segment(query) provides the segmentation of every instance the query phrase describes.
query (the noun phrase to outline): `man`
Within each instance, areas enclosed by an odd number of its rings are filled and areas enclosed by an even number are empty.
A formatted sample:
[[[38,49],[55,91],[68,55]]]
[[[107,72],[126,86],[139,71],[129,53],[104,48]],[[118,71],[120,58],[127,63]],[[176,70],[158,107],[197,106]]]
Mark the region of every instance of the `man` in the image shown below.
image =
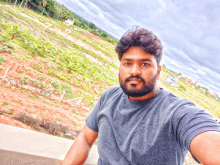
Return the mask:
[[[220,133],[220,129],[215,120],[204,110],[199,109],[192,103],[186,100],[182,100],[171,93],[163,90],[156,85],[159,78],[161,67],[159,64],[162,56],[162,45],[160,40],[151,32],[145,29],[136,28],[124,34],[120,40],[116,48],[120,62],[119,76],[120,86],[112,87],[104,92],[94,109],[87,118],[85,126],[68,152],[63,162],[63,165],[72,164],[76,165],[83,164],[87,157],[90,149],[94,141],[98,137],[98,147],[99,157],[98,164],[103,165],[144,165],[160,165],[164,164],[169,165],[184,164],[185,156],[189,150],[196,160],[208,165],[215,165],[220,164]]]

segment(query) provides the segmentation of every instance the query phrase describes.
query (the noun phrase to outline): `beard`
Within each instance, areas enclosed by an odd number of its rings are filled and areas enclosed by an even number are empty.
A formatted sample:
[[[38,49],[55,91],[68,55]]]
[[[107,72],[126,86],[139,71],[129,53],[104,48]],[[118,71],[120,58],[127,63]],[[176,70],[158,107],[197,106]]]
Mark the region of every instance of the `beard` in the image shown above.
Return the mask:
[[[158,74],[157,74],[148,81],[150,82],[147,82],[142,78],[138,76],[131,76],[125,79],[125,81],[121,80],[120,76],[120,72],[119,74],[119,79],[120,85],[124,93],[129,96],[134,97],[140,97],[148,94],[153,91],[154,88],[156,84],[156,80],[158,76]],[[136,88],[136,84],[132,84],[129,86],[127,86],[127,84],[130,80],[131,78],[135,78],[141,82],[142,84],[142,85],[141,89],[137,90],[138,89],[134,89]]]

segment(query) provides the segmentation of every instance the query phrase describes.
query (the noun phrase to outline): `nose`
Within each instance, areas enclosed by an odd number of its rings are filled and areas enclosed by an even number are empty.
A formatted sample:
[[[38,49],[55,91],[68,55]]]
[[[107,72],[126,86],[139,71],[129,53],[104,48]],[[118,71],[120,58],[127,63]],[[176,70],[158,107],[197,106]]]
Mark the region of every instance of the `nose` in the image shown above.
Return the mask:
[[[141,69],[139,65],[135,64],[131,67],[130,74],[133,76],[137,76],[138,74],[138,77],[141,73]]]

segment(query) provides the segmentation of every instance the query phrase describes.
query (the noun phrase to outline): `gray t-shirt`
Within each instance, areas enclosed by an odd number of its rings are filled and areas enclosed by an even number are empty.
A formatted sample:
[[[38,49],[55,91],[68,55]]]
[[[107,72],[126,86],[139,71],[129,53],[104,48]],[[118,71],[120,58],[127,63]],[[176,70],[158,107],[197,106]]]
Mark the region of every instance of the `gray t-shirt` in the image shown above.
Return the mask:
[[[190,148],[190,143],[193,138],[200,133],[205,131],[214,130],[220,131],[220,129],[213,117],[204,110],[199,109],[192,103],[186,100],[182,100],[169,92],[162,90],[152,98],[143,101],[133,102],[129,100],[127,95],[122,90],[119,86],[115,86],[104,92],[94,109],[86,119],[86,125],[94,131],[98,132],[98,148],[99,156],[98,165],[130,165],[180,165],[184,164],[185,157]]]

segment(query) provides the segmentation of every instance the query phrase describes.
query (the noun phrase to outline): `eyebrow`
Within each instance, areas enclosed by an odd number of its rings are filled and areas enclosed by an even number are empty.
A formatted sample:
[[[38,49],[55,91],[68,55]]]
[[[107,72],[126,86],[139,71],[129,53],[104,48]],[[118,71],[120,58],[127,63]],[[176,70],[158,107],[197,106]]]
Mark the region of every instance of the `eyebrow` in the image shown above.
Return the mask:
[[[153,61],[149,58],[144,58],[146,59],[140,59],[138,60],[143,62],[145,61],[149,61],[151,62]],[[126,58],[122,59],[122,61],[134,61],[134,60],[129,58]]]

